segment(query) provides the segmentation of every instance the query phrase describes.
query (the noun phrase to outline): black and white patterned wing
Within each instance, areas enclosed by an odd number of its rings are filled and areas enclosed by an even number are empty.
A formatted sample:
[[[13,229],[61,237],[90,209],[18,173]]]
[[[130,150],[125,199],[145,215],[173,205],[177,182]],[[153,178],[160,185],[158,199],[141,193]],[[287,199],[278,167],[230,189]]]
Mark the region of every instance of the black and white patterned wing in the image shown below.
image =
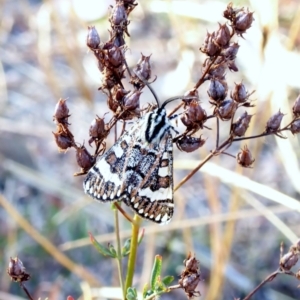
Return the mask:
[[[83,183],[84,191],[93,198],[102,202],[113,201],[117,201],[121,200],[124,187],[125,178],[126,174],[124,174],[124,166],[126,158],[130,151],[129,146],[134,144],[139,124],[135,124],[130,130],[125,132],[116,142],[96,163],[89,171]]]
[[[143,144],[139,139],[133,146],[131,155],[128,156],[124,171],[126,175],[125,185],[126,187],[123,193],[123,201],[135,211],[140,216],[155,222],[164,224],[169,222],[173,215],[174,208],[173,195],[173,151],[172,136],[169,130],[163,137],[160,143],[150,144]]]

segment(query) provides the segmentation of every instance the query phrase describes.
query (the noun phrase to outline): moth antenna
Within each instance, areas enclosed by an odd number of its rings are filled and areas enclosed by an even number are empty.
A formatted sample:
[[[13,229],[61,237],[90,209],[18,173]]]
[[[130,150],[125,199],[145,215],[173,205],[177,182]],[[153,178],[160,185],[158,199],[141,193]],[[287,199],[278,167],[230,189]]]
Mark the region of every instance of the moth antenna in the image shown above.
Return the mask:
[[[163,108],[169,103],[175,100],[181,99],[182,100],[188,100],[195,99],[198,97],[192,96],[187,96],[181,95],[183,96],[175,96],[164,101],[161,107]]]
[[[135,71],[133,71],[134,73],[139,79],[141,81],[146,85],[153,95],[157,103],[158,107],[160,107],[160,104],[157,96],[155,92],[147,81],[139,76]]]

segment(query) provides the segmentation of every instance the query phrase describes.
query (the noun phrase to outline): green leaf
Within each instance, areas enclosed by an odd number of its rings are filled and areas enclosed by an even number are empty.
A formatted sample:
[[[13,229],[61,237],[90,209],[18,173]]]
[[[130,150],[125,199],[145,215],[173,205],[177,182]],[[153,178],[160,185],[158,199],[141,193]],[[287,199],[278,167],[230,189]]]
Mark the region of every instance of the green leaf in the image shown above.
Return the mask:
[[[111,257],[116,258],[117,257],[117,253],[116,250],[115,250],[113,245],[111,244],[109,244],[109,249],[111,256]]]
[[[169,275],[165,277],[161,280],[162,282],[165,286],[169,286],[173,281],[174,280],[174,276],[171,276]]]
[[[126,299],[129,300],[137,300],[137,292],[135,288],[131,287],[130,286],[127,290]]]
[[[123,248],[122,246],[122,250],[121,253],[123,257],[127,256],[130,252],[131,239],[127,239],[125,242]]]
[[[117,256],[113,256],[110,250],[106,247],[105,247],[99,243],[98,243],[94,237],[90,232],[89,234],[91,242],[98,252],[105,256],[107,256],[115,258]]]
[[[162,256],[156,254],[154,264],[152,270],[150,281],[150,285],[152,290],[155,290],[156,283],[161,280],[159,280],[159,279],[161,271],[162,265]]]

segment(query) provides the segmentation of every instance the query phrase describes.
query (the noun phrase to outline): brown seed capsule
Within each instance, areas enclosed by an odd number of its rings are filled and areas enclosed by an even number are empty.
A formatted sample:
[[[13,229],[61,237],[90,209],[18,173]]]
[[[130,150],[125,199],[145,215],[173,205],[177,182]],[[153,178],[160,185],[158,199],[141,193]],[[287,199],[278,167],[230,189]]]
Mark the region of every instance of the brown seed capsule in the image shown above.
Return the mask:
[[[73,146],[73,137],[70,132],[66,132],[61,124],[59,124],[57,128],[57,132],[52,132],[54,136],[55,140],[60,152],[63,152],[69,148]]]
[[[230,41],[231,35],[230,31],[227,25],[226,24],[220,25],[222,24],[219,24],[219,28],[217,32],[216,33],[215,41],[219,46],[223,47],[227,45],[228,45],[229,41]]]
[[[212,104],[217,103],[223,100],[224,100],[227,95],[228,87],[227,89],[227,84],[225,80],[221,80],[216,78],[212,78],[210,81],[210,84],[207,92],[212,101]]]
[[[199,260],[196,259],[196,257],[191,255],[191,253],[189,253],[187,258],[184,260],[185,270],[183,271],[190,273],[195,273],[200,271],[200,264]]]
[[[248,29],[251,27],[252,23],[254,20],[253,16],[253,12],[249,12],[249,10],[246,11],[248,12],[242,11],[241,11],[237,14],[233,24],[233,26],[237,34],[238,35],[242,36],[246,31]]]
[[[108,59],[107,62],[108,62],[110,67],[113,66],[113,67],[117,67],[121,66],[124,62],[124,48],[122,47],[117,47],[113,45],[112,46],[111,48],[107,50]]]
[[[127,14],[124,6],[124,2],[122,0],[118,0],[112,10],[111,14],[110,19],[109,19],[112,24],[116,26],[124,24],[127,22]]]
[[[140,77],[143,79],[148,80],[151,78],[151,69],[150,60],[151,54],[148,56],[144,56],[141,52],[141,57],[138,62],[135,69],[135,73]]]
[[[253,115],[247,115],[249,114],[245,111],[238,119],[237,121],[232,124],[231,131],[232,135],[242,137],[240,136],[244,136],[247,129],[248,129],[252,116]]]
[[[298,261],[298,255],[296,253],[292,252],[287,252],[280,260],[280,267],[284,270],[289,270],[294,266],[295,266]]]
[[[296,117],[300,116],[300,96],[299,94],[295,101],[293,107],[293,113],[295,117]]]
[[[199,103],[200,99],[199,98],[199,94],[197,90],[198,89],[191,89],[184,93],[184,98],[182,100],[184,103],[184,108],[186,108],[189,104],[190,102],[195,101]]]
[[[290,127],[291,132],[294,134],[298,134],[300,131],[300,119],[294,121],[293,122]]]
[[[243,149],[240,150],[242,151],[237,154],[237,163],[246,168],[250,168],[253,163],[255,160],[256,159],[252,159],[252,155],[250,151],[247,147],[247,145],[245,145]]]
[[[101,140],[105,138],[108,132],[107,131],[106,127],[107,127],[104,121],[104,118],[100,118],[97,116],[92,122],[89,131],[89,135],[90,133],[91,139],[89,140],[89,144],[90,144],[95,140]]]
[[[186,276],[185,276],[178,281],[179,285],[183,288],[188,298],[192,298],[195,296],[200,296],[200,292],[195,290],[201,280],[201,275],[197,273],[192,273],[194,274],[186,274]]]
[[[221,102],[216,111],[217,115],[223,120],[230,120],[234,115],[237,108],[237,104],[231,99],[229,99],[222,102]]]
[[[264,130],[268,133],[272,132],[276,132],[279,128],[284,114],[280,112],[280,109],[278,112],[271,117],[268,121],[266,126],[266,130]]]
[[[226,10],[223,12],[223,16],[227,19],[231,21],[233,21],[235,18],[237,13],[244,10],[242,9],[244,8],[233,8],[233,5],[231,1],[227,6]]]
[[[53,116],[57,123],[67,124],[69,115],[69,110],[66,104],[66,99],[59,99],[58,103],[56,104],[54,112],[54,116]]]
[[[204,67],[203,71],[204,73],[207,69],[207,68],[211,67],[210,68],[206,77],[208,79],[215,78],[224,79],[224,77],[228,64],[227,62],[223,61],[219,63],[218,64],[218,59],[215,64],[212,66],[210,67],[209,62],[208,64],[207,62],[206,65]]]
[[[234,60],[235,59],[240,46],[239,45],[238,43],[234,43],[230,44],[228,48],[223,49],[221,55],[222,55],[226,58],[230,60]]]
[[[9,266],[8,267],[7,272],[11,279],[17,282],[23,282],[29,280],[30,276],[31,275],[25,272],[25,268],[21,260],[17,257],[13,258],[10,258]]]
[[[87,38],[86,42],[88,47],[92,49],[97,49],[100,43],[100,37],[96,29],[95,30],[95,26],[88,26],[88,31]]]
[[[204,139],[194,137],[190,136],[183,136],[177,140],[176,143],[177,146],[180,151],[189,152],[187,153],[192,152],[203,146],[206,140]]]
[[[253,90],[251,93],[249,93],[247,92],[245,87],[243,83],[236,84],[235,82],[235,86],[230,95],[231,95],[232,99],[238,103],[245,103],[254,92]]]
[[[95,159],[87,150],[84,145],[79,148],[76,149],[76,157],[77,163],[84,171],[88,171],[95,163]]]
[[[203,124],[206,120],[207,116],[205,111],[200,105],[198,101],[194,100],[193,100],[187,104],[187,108],[185,112],[181,118],[182,123],[186,126],[188,130],[203,128]]]
[[[123,105],[125,110],[133,111],[140,107],[140,103],[139,99],[142,92],[143,91],[140,91],[136,90],[138,91],[133,91],[127,94],[123,99]]]
[[[206,54],[211,57],[215,55],[218,51],[220,48],[215,41],[215,32],[214,32],[211,34],[207,32],[207,34],[204,43],[203,47],[200,47],[200,51]]]

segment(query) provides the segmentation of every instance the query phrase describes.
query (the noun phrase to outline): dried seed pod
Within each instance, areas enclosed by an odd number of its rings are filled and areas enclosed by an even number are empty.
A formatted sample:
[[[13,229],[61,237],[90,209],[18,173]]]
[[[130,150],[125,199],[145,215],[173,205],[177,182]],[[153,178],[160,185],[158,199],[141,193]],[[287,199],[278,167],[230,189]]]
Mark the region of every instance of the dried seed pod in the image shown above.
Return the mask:
[[[92,122],[89,130],[89,134],[91,137],[89,140],[89,144],[90,146],[92,142],[96,140],[99,141],[103,140],[107,135],[108,133],[107,126],[104,121],[104,118],[99,118],[101,117],[97,116],[96,117]]]
[[[223,47],[227,46],[230,40],[231,36],[230,30],[226,24],[220,25],[222,24],[219,24],[219,28],[216,33],[216,36],[214,41],[221,47]]]
[[[200,105],[198,101],[194,100],[193,100],[187,104],[187,108],[182,117],[181,118],[182,123],[187,127],[187,130],[198,130],[199,128],[203,128],[203,124],[206,120],[207,116],[205,111]]]
[[[245,103],[254,92],[253,90],[251,93],[249,93],[247,92],[245,87],[243,83],[242,82],[238,84],[235,83],[235,86],[230,95],[231,95],[232,99],[238,103]]]
[[[123,46],[119,47],[112,45],[107,51],[107,55],[108,59],[107,62],[108,62],[110,67],[118,67],[124,64],[124,48]]]
[[[252,159],[252,155],[250,151],[247,147],[247,145],[245,145],[243,149],[240,150],[242,151],[237,154],[237,163],[246,168],[250,168],[253,163],[255,160],[256,159]]]
[[[118,1],[117,1],[111,12],[111,15],[109,19],[111,23],[115,26],[121,25],[126,23],[127,21],[127,14],[124,6],[124,2],[120,0]]]
[[[199,103],[200,99],[199,98],[199,94],[197,90],[198,89],[191,89],[184,93],[184,98],[182,100],[184,103],[184,108],[186,108],[190,102],[195,101]]]
[[[203,146],[206,140],[201,138],[202,137],[198,138],[190,136],[182,136],[176,141],[176,145],[180,151],[189,152],[187,153],[192,152]]]
[[[25,272],[25,268],[21,260],[17,257],[14,258],[10,258],[9,267],[8,265],[7,272],[8,274],[11,278],[13,280],[16,282],[21,282],[28,281],[31,275]]]
[[[222,50],[221,55],[223,55],[226,59],[233,60],[235,59],[240,46],[239,45],[238,43],[233,43],[231,44],[226,48]]]
[[[68,131],[65,131],[63,126],[60,124],[58,124],[57,131],[56,133],[52,132],[54,136],[55,140],[56,143],[60,152],[64,152],[69,148],[73,146],[73,138],[72,134]]]
[[[141,53],[141,57],[138,62],[136,66],[134,71],[138,76],[139,77],[145,80],[149,80],[151,77],[151,67],[150,60],[151,54],[148,56],[146,56]]]
[[[227,6],[226,10],[223,12],[223,16],[227,19],[231,21],[234,21],[237,14],[238,13],[241,11],[243,11],[243,8],[233,8],[233,5],[231,1]]]
[[[289,270],[294,266],[297,264],[298,260],[298,255],[296,253],[292,252],[287,252],[280,260],[280,268],[282,268],[284,270]]]
[[[67,124],[68,122],[68,117],[70,116],[69,114],[69,110],[66,104],[66,99],[59,99],[59,100],[55,107],[54,114],[53,118],[55,119],[57,123]]]
[[[100,37],[95,27],[96,26],[88,26],[88,32],[86,42],[87,46],[92,49],[97,49],[100,43]]]
[[[196,273],[200,271],[200,264],[199,260],[197,260],[195,256],[192,256],[191,253],[189,253],[187,258],[184,261],[185,268],[184,272],[192,273]]]
[[[298,134],[300,131],[300,119],[294,121],[293,122],[290,127],[291,132],[294,134]]]
[[[216,78],[212,78],[210,81],[210,84],[207,92],[212,101],[212,102],[209,103],[216,104],[221,101],[224,100],[227,95],[228,87],[227,89],[227,84],[225,80],[221,80]]]
[[[270,118],[267,123],[265,132],[269,133],[271,132],[275,132],[279,129],[282,119],[284,115],[284,114],[280,112],[280,110]]]
[[[300,96],[299,94],[295,101],[292,110],[293,108],[293,113],[295,117],[299,117],[300,115]]]
[[[214,32],[211,34],[207,32],[203,47],[200,47],[200,51],[206,54],[211,57],[215,55],[219,50],[220,48],[215,41],[215,32]]]
[[[253,12],[249,12],[249,10],[246,11],[248,12],[242,11],[238,12],[232,25],[235,30],[236,34],[242,36],[246,31],[246,30],[250,28],[254,20],[253,16]]]
[[[76,149],[76,157],[77,163],[82,170],[84,171],[88,171],[95,163],[95,159],[87,150],[84,145]]]
[[[196,273],[194,274],[188,274],[182,278],[178,281],[179,285],[183,288],[188,298],[192,298],[196,296],[200,296],[201,295],[199,291],[196,291],[196,289],[198,285],[201,280],[201,275]]]
[[[223,120],[230,120],[234,115],[236,111],[237,107],[237,103],[232,100],[233,99],[227,99],[229,100],[222,101],[216,110],[217,115]]]
[[[219,64],[218,59],[214,65],[210,67],[209,62],[208,60],[207,62],[204,66],[203,72],[206,72],[207,68],[211,67],[210,68],[207,75],[204,77],[207,79],[215,78],[224,79],[224,77],[228,64],[227,62],[223,61],[222,60]]]
[[[125,110],[133,111],[139,108],[140,104],[139,98],[142,93],[142,91],[137,90],[129,93],[123,98],[123,106]]]
[[[253,115],[249,115],[246,110],[237,120],[237,121],[232,124],[231,130],[231,134],[234,136],[238,136],[240,137],[245,135],[247,129],[248,129],[251,119]]]

